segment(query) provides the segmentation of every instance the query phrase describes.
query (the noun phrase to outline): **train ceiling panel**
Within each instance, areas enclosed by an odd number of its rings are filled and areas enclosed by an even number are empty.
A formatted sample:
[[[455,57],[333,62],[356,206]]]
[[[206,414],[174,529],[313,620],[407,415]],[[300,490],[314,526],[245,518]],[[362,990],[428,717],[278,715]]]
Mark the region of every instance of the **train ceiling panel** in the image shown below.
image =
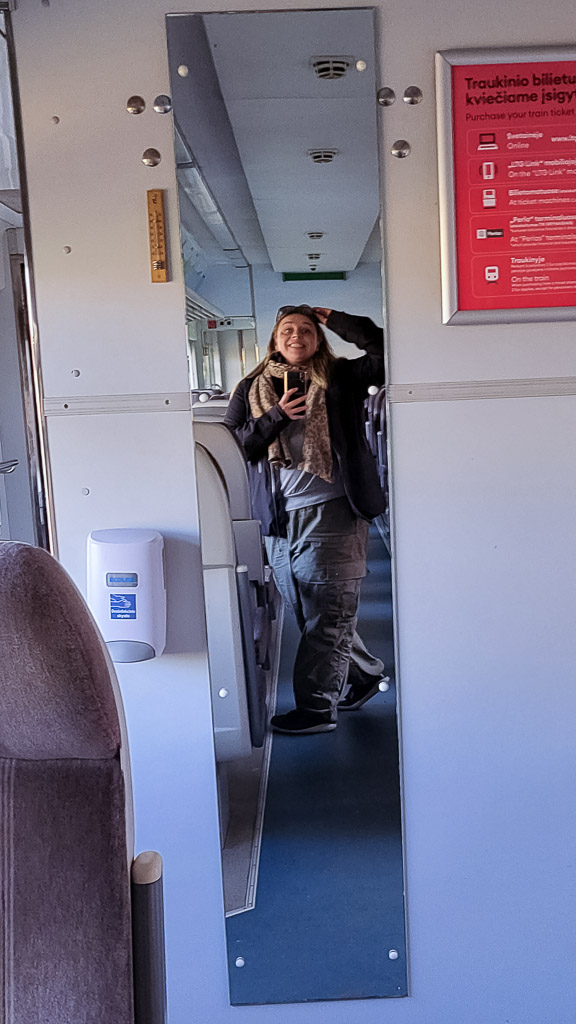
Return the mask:
[[[261,252],[251,252],[247,217],[234,208],[234,195],[243,193],[247,184],[269,259],[276,272],[304,271],[310,268],[309,254],[316,254],[318,270],[353,270],[365,251],[368,258],[374,258],[374,244],[366,250],[378,213],[378,157],[377,153],[373,24],[372,12],[367,10],[302,12],[213,14],[203,16],[206,37],[225,107],[220,116],[222,132],[232,131],[239,158],[212,161],[212,188],[225,218],[232,227],[238,244],[252,262],[264,262]],[[177,107],[179,126],[190,123],[186,138],[194,152],[194,124],[199,125],[191,110],[188,117]],[[322,233],[321,242],[311,242],[308,233]],[[232,152],[229,146],[221,148],[221,155]]]

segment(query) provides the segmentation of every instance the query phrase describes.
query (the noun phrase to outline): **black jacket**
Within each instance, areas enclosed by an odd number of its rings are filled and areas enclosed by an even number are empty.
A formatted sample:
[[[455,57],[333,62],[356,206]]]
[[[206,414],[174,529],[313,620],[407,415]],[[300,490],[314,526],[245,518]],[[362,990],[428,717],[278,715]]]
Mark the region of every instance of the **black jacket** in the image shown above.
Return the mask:
[[[350,360],[341,358],[335,363],[326,393],[326,404],[332,448],[339,465],[347,498],[355,512],[368,521],[384,511],[384,496],[378,478],[375,460],[370,451],[365,435],[363,403],[370,385],[381,386],[384,382],[383,330],[366,317],[359,317],[332,310],[326,325],[346,341],[354,344],[366,352],[362,357]],[[224,421],[240,443],[248,462],[254,516],[261,521],[264,535],[285,536],[287,518],[280,490],[278,475],[267,459],[268,446],[291,421],[278,405],[256,418],[252,417],[248,396],[254,378],[247,377],[240,382],[231,397]],[[276,378],[274,384],[280,398],[283,392],[282,378]]]

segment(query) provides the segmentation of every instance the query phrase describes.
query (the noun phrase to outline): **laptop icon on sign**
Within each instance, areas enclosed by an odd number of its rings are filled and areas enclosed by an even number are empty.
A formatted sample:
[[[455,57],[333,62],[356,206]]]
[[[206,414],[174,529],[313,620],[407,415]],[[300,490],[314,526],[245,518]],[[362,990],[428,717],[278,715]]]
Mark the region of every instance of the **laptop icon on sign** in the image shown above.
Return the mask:
[[[489,150],[495,150],[499,148],[496,142],[495,133],[479,133],[479,143],[477,147],[478,151]]]

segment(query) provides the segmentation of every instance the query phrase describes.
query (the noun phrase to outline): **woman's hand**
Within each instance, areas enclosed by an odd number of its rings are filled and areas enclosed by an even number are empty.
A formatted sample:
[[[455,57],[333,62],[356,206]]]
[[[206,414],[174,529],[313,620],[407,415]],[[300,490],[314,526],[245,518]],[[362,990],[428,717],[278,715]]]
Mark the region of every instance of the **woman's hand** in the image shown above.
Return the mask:
[[[296,388],[292,388],[285,392],[282,398],[278,403],[283,412],[292,420],[301,419],[305,417],[306,413],[306,395],[300,395],[296,398],[290,398],[300,389]]]
[[[327,320],[332,312],[332,310],[328,308],[318,307],[314,307],[314,312],[320,322],[324,325],[326,325]]]

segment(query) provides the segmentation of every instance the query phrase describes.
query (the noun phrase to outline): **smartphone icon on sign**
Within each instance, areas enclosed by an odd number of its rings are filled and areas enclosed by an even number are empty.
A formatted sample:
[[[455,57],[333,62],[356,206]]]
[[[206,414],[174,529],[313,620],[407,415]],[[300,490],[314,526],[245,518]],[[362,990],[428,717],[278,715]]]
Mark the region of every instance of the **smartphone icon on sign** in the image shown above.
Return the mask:
[[[484,180],[490,180],[494,179],[496,172],[496,166],[494,162],[490,161],[484,161],[481,166],[481,170],[482,176]]]

